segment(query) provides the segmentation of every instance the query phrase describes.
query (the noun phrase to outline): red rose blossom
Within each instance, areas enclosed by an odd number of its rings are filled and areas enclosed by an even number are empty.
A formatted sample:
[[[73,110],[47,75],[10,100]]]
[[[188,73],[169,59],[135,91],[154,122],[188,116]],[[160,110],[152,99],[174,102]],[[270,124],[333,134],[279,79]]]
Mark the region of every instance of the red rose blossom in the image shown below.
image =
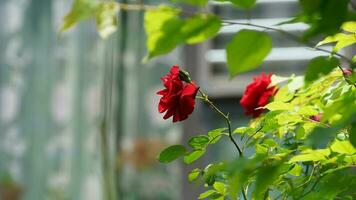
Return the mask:
[[[161,78],[165,89],[158,91],[157,94],[162,96],[159,103],[158,108],[159,113],[166,112],[163,118],[166,119],[173,116],[173,122],[181,121],[186,119],[193,111],[195,106],[195,98],[199,88],[192,82],[188,83],[181,80],[179,74],[180,71],[179,66],[172,66],[169,73],[165,76]]]
[[[255,109],[257,108],[265,106],[269,101],[270,97],[275,95],[274,94],[276,93],[277,89],[275,86],[268,88],[271,82],[271,78],[272,74],[267,75],[263,72],[261,76],[255,77],[253,78],[253,82],[251,83],[247,86],[245,91],[240,102],[244,109],[244,113],[247,115],[252,115],[254,118],[259,116],[264,110],[264,109]]]

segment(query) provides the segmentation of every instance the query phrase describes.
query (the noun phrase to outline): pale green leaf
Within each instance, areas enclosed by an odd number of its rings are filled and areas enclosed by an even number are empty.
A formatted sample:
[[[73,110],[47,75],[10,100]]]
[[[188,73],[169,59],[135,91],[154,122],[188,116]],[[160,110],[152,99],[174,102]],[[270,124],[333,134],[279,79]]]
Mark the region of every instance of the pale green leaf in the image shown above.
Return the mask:
[[[208,132],[208,136],[210,140],[209,142],[210,144],[214,144],[214,143],[218,142],[221,137],[221,136],[226,129],[227,131],[227,128],[219,128]]]
[[[219,193],[223,195],[225,195],[226,191],[226,187],[224,183],[220,182],[216,182],[213,184],[213,188]]]
[[[188,177],[189,182],[191,182],[195,181],[198,177],[200,175],[201,171],[199,168],[197,168],[193,169],[193,170],[189,172]]]
[[[266,108],[271,111],[284,110],[288,110],[286,111],[293,110],[294,110],[294,106],[293,105],[289,103],[285,103],[280,101],[274,101],[270,103],[263,107]]]
[[[296,164],[294,164],[292,168],[288,173],[294,176],[300,176],[302,172],[302,167],[300,165]]]
[[[343,141],[335,140],[331,146],[332,147],[330,147],[333,152],[336,152],[342,154],[346,154],[351,155],[356,153],[356,149],[353,146],[349,141]]]
[[[326,37],[325,39],[319,42],[316,46],[320,46],[325,44],[337,42],[338,41],[342,38],[346,36],[346,34],[342,33],[338,33],[338,34],[331,36]]]
[[[303,87],[304,85],[304,77],[302,76],[296,76],[298,77],[293,77],[291,81],[287,84],[288,89],[290,93],[294,93],[297,90]]]
[[[227,61],[230,77],[233,77],[243,72],[249,71],[257,67],[263,62],[264,58],[268,55],[272,48],[272,41],[269,35],[266,33],[253,30],[247,30],[245,29],[238,32],[233,38],[226,48]]]
[[[119,11],[119,7],[117,3],[115,2],[104,2],[100,3],[97,9],[96,16],[96,23],[98,32],[100,36],[104,39],[111,35],[112,33],[116,32],[117,29],[118,19],[117,15]]]
[[[328,158],[326,157],[330,155],[330,151],[329,149],[325,149],[311,150],[310,149],[302,151],[300,155],[297,155],[293,157],[289,160],[289,163],[299,162],[314,161],[320,161],[325,160]]]
[[[155,56],[164,54],[169,52],[175,48],[179,43],[183,42],[184,38],[182,34],[179,34],[180,30],[184,23],[184,21],[178,17],[181,11],[181,10],[165,6],[161,6],[157,9],[145,11],[144,21],[144,25],[147,38],[146,45],[148,49],[148,54],[145,60],[147,60]]]
[[[269,86],[270,87],[275,86],[279,84],[287,81],[291,79],[291,77],[286,77],[278,76],[274,74],[271,76],[271,82]]]
[[[318,114],[319,112],[314,107],[310,105],[305,105],[307,106],[303,106],[299,108],[298,113],[302,115],[309,116],[313,116]]]
[[[189,153],[185,156],[184,157],[184,163],[186,164],[190,164],[201,157],[202,156],[204,155],[205,151],[205,149],[201,149],[203,150],[195,150]]]
[[[288,87],[282,87],[282,89],[281,87],[273,98],[274,101],[281,102],[287,102],[291,100],[294,96],[294,93],[291,93],[288,89]]]
[[[344,22],[341,27],[343,30],[353,33],[356,32],[356,21],[350,21],[348,22]]]
[[[60,31],[61,32],[65,31],[71,28],[79,22],[83,20],[87,19],[90,17],[94,17],[98,5],[98,1],[96,0],[75,0],[73,3],[71,10],[64,18],[61,26]]]
[[[214,190],[209,190],[205,192],[200,194],[198,198],[199,199],[203,199],[207,198],[212,195],[216,193],[218,193]]]
[[[160,152],[160,154],[158,156],[158,160],[162,163],[168,163],[182,156],[186,153],[186,150],[184,146],[180,145],[174,145],[167,148]]]
[[[233,132],[233,134],[248,134],[252,132],[253,132],[254,129],[250,127],[240,127],[236,128]]]
[[[333,36],[329,36],[327,37],[316,45],[318,46],[330,43],[332,43],[336,42],[336,44],[333,49],[334,52],[338,52],[341,49],[351,45],[355,43],[356,43],[356,39],[354,35],[353,34],[349,34],[339,33]]]

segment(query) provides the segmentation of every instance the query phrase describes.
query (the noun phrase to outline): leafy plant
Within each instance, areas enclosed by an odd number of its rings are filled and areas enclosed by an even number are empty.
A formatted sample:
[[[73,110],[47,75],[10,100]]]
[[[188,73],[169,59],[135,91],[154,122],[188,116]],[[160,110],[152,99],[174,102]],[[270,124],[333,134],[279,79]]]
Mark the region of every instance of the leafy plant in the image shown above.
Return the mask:
[[[349,0],[299,0],[300,11],[290,20],[279,24],[304,22],[310,26],[301,37],[275,27],[268,27],[256,24],[237,22],[221,18],[213,13],[201,12],[187,13],[178,7],[165,5],[157,6],[122,4],[110,1],[100,3],[93,0],[76,0],[70,13],[66,16],[61,30],[66,30],[81,20],[96,16],[99,34],[103,37],[107,37],[116,29],[117,21],[114,15],[120,11],[137,10],[145,11],[144,24],[147,37],[147,54],[145,61],[168,53],[180,44],[195,44],[203,42],[217,35],[221,27],[233,24],[260,28],[280,33],[280,37],[286,37],[318,51],[326,52],[331,55],[310,59],[304,76],[281,77],[274,75],[257,77],[247,88],[241,103],[249,113],[255,113],[249,124],[243,127],[234,127],[228,114],[214,104],[187,72],[177,67],[163,78],[165,89],[158,93],[162,96],[160,102],[160,112],[166,112],[164,119],[173,116],[173,122],[185,120],[193,111],[196,99],[201,100],[212,108],[217,115],[226,121],[226,127],[213,130],[203,135],[197,135],[188,140],[186,145],[174,145],[166,148],[158,156],[159,162],[168,163],[182,157],[185,164],[193,163],[205,154],[207,148],[213,148],[214,144],[227,138],[236,149],[237,158],[228,158],[223,162],[212,162],[208,165],[193,169],[188,175],[188,181],[202,183],[207,190],[198,197],[199,199],[355,199],[356,176],[353,172],[356,165],[356,92],[355,57],[351,58],[339,53],[341,49],[354,44],[356,27],[354,4]],[[256,68],[261,64],[272,48],[271,38],[266,32],[247,29],[238,31],[226,47],[227,67],[231,78]],[[251,9],[255,4],[256,0],[219,0],[226,2],[239,9]],[[184,3],[201,7],[207,4],[207,0],[174,0],[175,3]],[[317,36],[327,37],[316,45],[310,41]],[[323,44],[336,43],[332,51],[322,48]]]

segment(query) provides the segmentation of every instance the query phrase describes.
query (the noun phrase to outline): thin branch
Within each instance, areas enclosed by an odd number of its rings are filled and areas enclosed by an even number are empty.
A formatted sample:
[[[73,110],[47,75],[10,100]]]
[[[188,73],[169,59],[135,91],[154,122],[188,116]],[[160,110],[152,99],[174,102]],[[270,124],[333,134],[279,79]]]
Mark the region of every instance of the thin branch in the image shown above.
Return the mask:
[[[301,43],[313,49],[324,52],[329,53],[332,55],[335,55],[346,61],[351,64],[352,64],[352,61],[348,58],[345,56],[341,54],[317,47],[312,43],[311,42],[302,40],[301,38],[296,35],[290,33],[284,30],[276,28],[260,25],[247,22],[246,23],[242,22],[239,22],[233,21],[224,20],[222,21],[228,25],[241,25],[254,27],[261,28],[278,32],[284,35],[290,39],[297,42]]]
[[[203,101],[209,105],[213,110],[224,118],[227,124],[228,128],[229,136],[230,140],[231,140],[238,151],[240,157],[243,157],[243,153],[235,140],[232,135],[231,122],[229,116],[229,114],[225,114],[218,108],[215,105],[208,97],[208,96],[199,89],[199,92],[202,97],[203,97]]]

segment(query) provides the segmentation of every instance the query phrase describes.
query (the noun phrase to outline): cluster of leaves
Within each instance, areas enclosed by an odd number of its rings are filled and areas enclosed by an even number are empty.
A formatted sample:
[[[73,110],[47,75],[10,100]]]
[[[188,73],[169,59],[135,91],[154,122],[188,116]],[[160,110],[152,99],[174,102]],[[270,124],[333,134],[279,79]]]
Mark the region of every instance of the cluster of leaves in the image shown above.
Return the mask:
[[[356,175],[352,172],[356,166],[356,88],[345,81],[343,74],[339,70],[335,70],[330,73],[306,85],[302,77],[272,77],[273,85],[277,84],[281,86],[273,100],[264,107],[268,112],[260,117],[252,120],[249,126],[236,128],[233,132],[233,136],[240,135],[242,145],[242,149],[250,149],[249,154],[232,161],[210,164],[204,168],[196,168],[189,173],[188,177],[189,181],[197,181],[205,185],[209,189],[200,195],[198,199],[236,199],[237,196],[241,196],[241,188],[254,199],[312,199],[355,199]],[[187,142],[192,150],[187,150],[183,145],[176,145],[163,150],[158,158],[162,162],[169,162],[183,156],[185,164],[190,164],[204,154],[206,148],[210,145],[217,142],[227,134],[225,128],[210,131],[207,135],[194,136]],[[318,115],[322,115],[320,122],[312,117]]]

